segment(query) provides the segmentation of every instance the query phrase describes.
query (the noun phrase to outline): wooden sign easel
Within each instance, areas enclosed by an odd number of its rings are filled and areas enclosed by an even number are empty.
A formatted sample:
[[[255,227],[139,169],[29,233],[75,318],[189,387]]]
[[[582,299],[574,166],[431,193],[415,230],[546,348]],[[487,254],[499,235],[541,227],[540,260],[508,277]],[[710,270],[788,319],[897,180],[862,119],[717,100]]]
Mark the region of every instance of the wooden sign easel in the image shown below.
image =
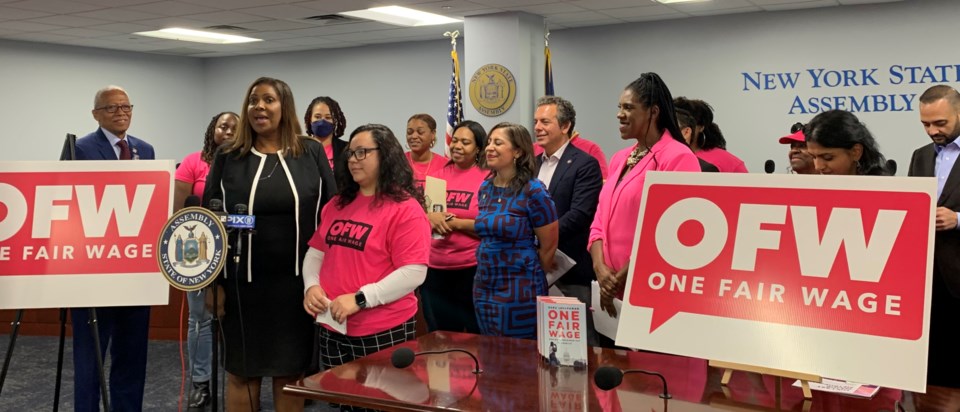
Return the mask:
[[[721,385],[726,386],[729,382],[734,371],[739,371],[750,372],[781,377],[800,380],[802,392],[805,399],[812,399],[812,392],[809,385],[809,382],[821,383],[823,377],[816,375],[782,370],[764,367],[714,360],[709,360],[709,366],[719,368],[724,370],[721,381]]]

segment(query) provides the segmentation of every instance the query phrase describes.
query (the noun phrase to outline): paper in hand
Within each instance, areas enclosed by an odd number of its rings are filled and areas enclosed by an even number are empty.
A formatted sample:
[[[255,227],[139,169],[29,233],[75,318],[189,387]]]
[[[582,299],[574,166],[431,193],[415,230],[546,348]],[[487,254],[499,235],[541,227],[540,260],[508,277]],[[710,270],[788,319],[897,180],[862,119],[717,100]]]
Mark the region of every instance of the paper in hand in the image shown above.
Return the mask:
[[[576,261],[571,258],[560,250],[558,248],[555,253],[555,258],[556,268],[552,271],[546,273],[546,278],[548,287],[553,285],[565,274],[576,265]]]
[[[346,335],[347,331],[347,324],[337,322],[333,317],[330,309],[329,311],[330,300],[323,296],[323,303],[328,309],[317,315],[316,319],[316,323],[328,325],[341,334]]]

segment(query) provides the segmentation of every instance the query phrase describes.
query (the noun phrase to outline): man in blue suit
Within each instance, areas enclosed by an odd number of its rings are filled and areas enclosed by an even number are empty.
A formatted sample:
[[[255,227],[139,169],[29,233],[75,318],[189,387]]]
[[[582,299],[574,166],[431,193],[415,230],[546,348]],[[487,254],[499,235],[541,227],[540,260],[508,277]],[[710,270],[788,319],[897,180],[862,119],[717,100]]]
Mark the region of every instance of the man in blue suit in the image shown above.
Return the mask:
[[[105,307],[96,309],[100,343],[100,353],[105,359],[106,349],[110,347],[111,363],[109,375],[110,388],[109,392],[111,408],[117,411],[141,411],[146,373],[147,342],[150,310],[148,306],[130,307]],[[154,148],[144,141],[127,134],[132,116],[133,107],[126,92],[118,86],[107,86],[96,93],[92,115],[101,127],[76,141],[76,160],[119,160],[154,159]],[[73,308],[71,314],[73,329],[73,345],[75,397],[75,411],[99,411],[100,390],[94,341],[88,322],[89,308]]]
[[[576,113],[572,104],[561,97],[547,96],[538,99],[534,120],[535,142],[545,150],[538,158],[539,168],[538,177],[546,185],[555,204],[559,217],[559,239],[558,249],[578,263],[554,284],[565,296],[575,297],[589,307],[591,298],[590,283],[596,279],[587,245],[591,224],[595,215],[600,191],[603,183],[600,166],[597,159],[569,143],[574,129]],[[598,345],[598,336],[593,326],[592,315],[587,315],[587,343],[593,346]]]

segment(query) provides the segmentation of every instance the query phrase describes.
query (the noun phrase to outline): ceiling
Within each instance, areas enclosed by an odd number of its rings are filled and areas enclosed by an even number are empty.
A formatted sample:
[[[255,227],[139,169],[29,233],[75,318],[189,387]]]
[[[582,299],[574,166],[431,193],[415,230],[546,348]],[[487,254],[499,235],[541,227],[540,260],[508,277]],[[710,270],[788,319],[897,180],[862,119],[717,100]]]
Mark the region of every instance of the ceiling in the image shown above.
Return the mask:
[[[203,57],[216,57],[357,46],[372,44],[439,39],[444,31],[462,29],[462,24],[408,28],[361,20],[335,21],[307,18],[384,5],[399,5],[458,18],[507,11],[521,11],[544,16],[550,29],[557,29],[740,13],[776,11],[890,2],[899,0],[719,0],[665,5],[651,0],[378,0],[51,0],[0,0],[0,39],[94,47],[118,50]],[[227,26],[214,31],[262,38],[262,42],[234,45],[212,45],[142,37],[130,33],[173,27],[204,29],[213,26]]]

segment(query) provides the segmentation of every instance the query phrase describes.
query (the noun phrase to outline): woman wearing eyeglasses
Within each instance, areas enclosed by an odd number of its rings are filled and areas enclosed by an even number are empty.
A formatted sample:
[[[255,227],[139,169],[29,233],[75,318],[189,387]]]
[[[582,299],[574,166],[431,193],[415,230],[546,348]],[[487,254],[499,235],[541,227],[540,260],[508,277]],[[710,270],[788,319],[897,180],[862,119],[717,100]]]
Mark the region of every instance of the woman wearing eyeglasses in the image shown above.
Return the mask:
[[[227,411],[258,411],[262,377],[272,377],[274,403],[276,411],[303,411],[303,399],[283,394],[282,387],[299,379],[308,368],[311,360],[315,329],[313,319],[301,310],[302,290],[301,267],[307,248],[307,242],[319,223],[319,212],[337,190],[322,145],[314,139],[302,137],[292,93],[287,84],[280,80],[264,77],[256,80],[247,90],[236,139],[217,152],[207,180],[203,204],[209,206],[211,199],[221,200],[225,210],[237,214],[237,205],[244,205],[250,214],[256,216],[256,234],[241,234],[242,245],[239,265],[229,265],[217,282],[224,287],[224,315],[222,319],[227,377]]]
[[[830,110],[817,115],[804,127],[808,152],[812,155],[816,172],[822,174],[851,175],[889,175],[886,165],[886,159],[879,150],[879,145],[865,125],[851,112],[840,110]]]
[[[193,390],[190,395],[188,404],[189,408],[203,408],[209,401],[210,395],[209,386],[212,364],[212,313],[204,307],[206,289],[198,291],[186,293],[189,310],[188,323],[188,350]],[[216,149],[226,142],[233,139],[239,117],[235,112],[222,112],[212,118],[206,130],[202,150],[186,156],[176,171],[174,195],[174,211],[183,208],[185,200],[189,195],[203,196],[206,180]]]
[[[363,125],[353,131],[344,158],[336,164],[337,180],[341,190],[321,212],[321,224],[308,243],[310,247],[303,265],[304,274],[302,308],[312,317],[328,312],[336,322],[346,325],[346,333],[340,333],[328,325],[322,325],[319,342],[321,361],[327,369],[414,338],[417,300],[413,292],[425,279],[430,249],[430,227],[422,205],[422,196],[414,186],[412,172],[404,157],[400,144],[391,130],[384,125]]]

